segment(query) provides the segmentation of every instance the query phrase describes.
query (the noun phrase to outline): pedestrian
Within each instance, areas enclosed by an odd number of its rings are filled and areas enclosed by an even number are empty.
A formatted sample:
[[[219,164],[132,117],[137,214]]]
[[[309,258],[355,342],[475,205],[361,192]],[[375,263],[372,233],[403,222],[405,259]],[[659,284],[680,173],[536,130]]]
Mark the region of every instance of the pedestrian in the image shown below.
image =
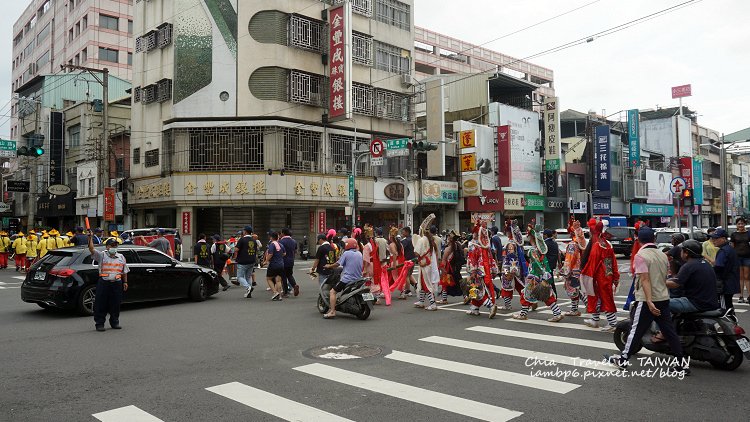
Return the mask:
[[[88,236],[83,233],[84,229],[82,229],[84,228],[79,226],[75,228],[75,233],[71,239],[71,243],[75,246],[86,246],[88,243]]]
[[[641,349],[641,340],[643,336],[651,327],[652,322],[656,322],[665,338],[669,343],[672,355],[676,357],[679,362],[683,362],[683,350],[671,318],[669,294],[667,286],[668,258],[654,245],[655,237],[655,231],[647,226],[642,226],[638,232],[638,237],[641,247],[634,260],[634,267],[637,278],[635,286],[635,301],[631,311],[631,317],[632,325],[621,354],[606,357],[609,362],[621,369],[627,368],[631,356]],[[689,368],[683,364],[675,366],[676,371],[689,375]]]
[[[641,246],[640,242],[637,237],[637,234],[641,227],[645,227],[646,226],[645,222],[641,221],[637,221],[634,226],[635,230],[635,237],[633,245],[631,249],[630,260],[630,271],[632,278],[632,280],[626,300],[625,304],[623,306],[623,310],[628,311],[630,308],[631,303],[635,300],[634,289],[636,278],[634,267],[634,259],[638,252]]]
[[[37,251],[38,245],[37,236],[33,232],[28,235],[26,243],[27,248],[26,257],[26,261],[25,268],[28,270],[35,261],[38,255],[38,249]]]
[[[47,240],[49,239],[49,235],[46,231],[42,231],[41,237],[38,241],[37,249],[38,251],[38,256],[40,259],[44,257],[47,253],[48,252],[47,248],[48,244]]]
[[[213,268],[211,249],[206,240],[206,234],[200,233],[198,237],[198,241],[194,247],[194,261],[196,264],[206,268]]]
[[[388,249],[390,262],[388,266],[383,268],[387,271],[387,277],[389,281],[388,287],[392,294],[395,290],[400,290],[399,299],[405,300],[407,297],[406,293],[409,289],[408,277],[400,277],[401,270],[405,263],[405,256],[402,241],[398,238],[399,230],[396,226],[392,226],[389,230]]]
[[[119,320],[120,308],[124,294],[128,289],[127,274],[129,270],[126,260],[123,255],[118,253],[116,240],[111,239],[106,242],[106,251],[98,251],[94,248],[93,239],[91,236],[88,247],[93,260],[99,263],[99,276],[96,288],[94,306],[94,318],[96,331],[103,332],[107,314],[109,314],[109,322],[112,329],[122,329]]]
[[[681,245],[685,240],[685,236],[681,233],[674,233],[671,237],[671,242],[672,246],[667,253],[669,259],[671,264],[670,267],[670,276],[676,276],[680,268],[684,263],[682,259],[681,249]]]
[[[2,230],[0,233],[0,269],[4,269],[7,268],[9,255],[11,254],[12,248],[12,243],[6,231]]]
[[[102,244],[103,240],[103,231],[101,228],[97,227],[94,230],[93,241],[95,245],[99,245]]]
[[[259,239],[258,235],[254,233],[252,236],[253,241],[255,244],[256,257],[257,267],[261,268],[263,260],[264,252],[262,243]],[[253,275],[253,281],[255,280],[254,277],[254,272]]]
[[[161,229],[157,229],[157,238],[149,242],[148,246],[154,248],[171,257],[173,256],[172,249],[169,240],[164,237],[165,230]]]
[[[499,233],[499,228],[494,225],[491,229],[492,234],[491,241],[491,248],[495,256],[495,261],[499,263],[503,261],[503,247],[502,240]]]
[[[14,256],[15,264],[15,272],[26,271],[26,261],[27,245],[27,241],[23,232],[19,232],[16,238],[12,244],[12,248],[15,254]]]
[[[290,228],[284,228],[282,231],[282,237],[279,239],[279,243],[284,246],[286,253],[284,256],[284,270],[282,276],[282,282],[283,296],[287,298],[291,288],[295,297],[299,295],[299,288],[293,275],[295,254],[297,250],[297,242],[292,238],[292,234]]]
[[[122,245],[132,245],[134,244],[132,239],[128,233],[124,233],[120,236],[122,240]]]
[[[614,290],[619,283],[620,276],[614,250],[608,239],[612,237],[606,230],[607,226],[604,221],[597,221],[592,218],[588,224],[591,230],[591,241],[587,248],[588,255],[581,272],[581,282],[582,288],[587,297],[587,313],[592,315],[591,319],[585,319],[584,324],[593,328],[599,328],[600,315],[601,311],[605,312],[607,325],[600,330],[606,332],[614,332],[617,321],[617,308],[614,302]]]
[[[123,242],[123,241],[120,237],[118,232],[116,231],[111,231],[110,233],[110,237],[105,240],[105,244],[108,239],[114,239],[120,246]]]
[[[718,283],[718,291],[721,308],[728,310],[731,317],[736,320],[735,310],[733,304],[733,295],[739,293],[740,289],[740,270],[739,259],[733,247],[728,243],[726,231],[722,228],[718,228],[710,235],[710,241],[717,250],[714,262],[714,269]]]
[[[447,296],[461,296],[462,292],[460,284],[462,278],[461,274],[461,270],[466,261],[458,239],[458,235],[451,229],[446,240],[446,246],[443,252],[441,263],[441,284],[443,288],[441,304],[448,304]]]
[[[543,232],[544,241],[547,247],[547,252],[545,256],[547,260],[554,279],[554,271],[558,268],[558,264],[560,256],[560,252],[559,247],[554,237],[555,233],[552,229],[545,229]],[[555,283],[552,283],[551,287],[557,296],[557,293]]]
[[[491,241],[486,221],[477,218],[474,228],[472,229],[473,237],[469,244],[469,252],[467,256],[467,269],[469,273],[469,278],[472,286],[467,295],[471,300],[470,308],[466,313],[470,315],[478,316],[480,307],[485,305],[489,310],[489,319],[494,318],[498,309],[496,305],[496,297],[493,279],[498,273],[498,266],[494,259],[494,255],[491,250]]]
[[[404,253],[404,257],[406,261],[411,261],[416,262],[416,255],[414,251],[414,248],[412,236],[412,232],[411,228],[407,226],[401,229],[402,240],[401,240],[403,248]],[[411,288],[416,288],[416,281],[414,277],[413,273],[409,273],[408,277],[409,283],[409,287],[406,292],[406,296],[410,297],[414,294],[411,292]]]
[[[266,266],[266,281],[273,295],[271,300],[276,301],[281,301],[283,292],[282,285],[282,276],[284,273],[284,262],[285,250],[283,245],[279,243],[279,233],[272,230],[268,232],[269,241],[264,260],[264,266]]]
[[[335,252],[328,241],[325,234],[319,234],[317,237],[317,245],[318,245],[312,267],[310,271],[310,275],[317,275],[319,285],[323,285],[333,272],[333,271],[326,266],[336,261],[335,256]]]
[[[336,298],[337,294],[344,290],[346,286],[359,280],[362,276],[363,260],[362,255],[358,249],[357,240],[350,238],[346,240],[345,251],[341,256],[338,261],[327,265],[327,268],[331,270],[338,267],[342,267],[342,271],[340,281],[329,291],[330,311],[322,316],[326,319],[333,319],[336,315]]]
[[[719,247],[715,246],[711,236],[714,234],[717,229],[713,227],[707,228],[708,239],[702,243],[703,255],[704,259],[712,265],[714,265],[717,254],[719,250]]]
[[[238,240],[234,249],[233,260],[236,264],[237,281],[246,289],[245,297],[251,299],[255,284],[254,272],[257,260],[256,250],[257,246],[253,236],[253,227],[248,225],[244,227],[243,236]]]
[[[702,258],[702,245],[694,239],[688,239],[681,246],[682,259],[684,263],[674,280],[668,279],[666,283],[669,289],[681,289],[682,297],[670,297],[670,310],[676,314],[711,311],[720,308],[717,296],[717,283],[716,274],[711,266]]]
[[[744,217],[738,217],[735,222],[738,229],[730,236],[730,241],[739,259],[740,267],[740,286],[739,295],[740,293],[739,303],[750,303],[750,234],[746,227],[746,221]],[[746,289],[748,291],[747,302],[744,295]]]
[[[581,312],[577,309],[581,298],[580,280],[581,268],[581,256],[586,247],[586,240],[579,221],[574,220],[568,230],[571,235],[571,241],[566,245],[565,252],[565,259],[560,273],[563,277],[565,290],[571,301],[571,310],[564,313],[564,316],[581,316]]]
[[[226,263],[230,256],[231,252],[226,242],[221,237],[218,233],[213,236],[214,241],[210,248],[210,252],[213,264],[213,268],[216,273],[223,291],[225,291],[231,287],[223,276],[224,267],[226,266]]]
[[[47,240],[47,250],[49,251],[57,249],[66,247],[66,242],[60,237],[60,233],[55,229],[53,229],[48,232],[49,236]]]

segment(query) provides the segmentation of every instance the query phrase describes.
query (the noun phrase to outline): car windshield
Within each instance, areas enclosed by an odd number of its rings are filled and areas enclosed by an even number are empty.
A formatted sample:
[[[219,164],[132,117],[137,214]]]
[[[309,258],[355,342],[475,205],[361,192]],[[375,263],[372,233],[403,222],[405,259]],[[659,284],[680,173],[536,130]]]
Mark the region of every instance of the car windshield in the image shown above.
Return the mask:
[[[656,234],[656,238],[655,243],[659,244],[662,243],[671,243],[672,235],[676,233],[674,232],[657,232]]]
[[[607,230],[614,238],[620,239],[624,239],[630,237],[629,230],[627,227],[612,227]]]
[[[571,237],[569,233],[562,233],[558,232],[557,235],[557,240],[571,240]]]

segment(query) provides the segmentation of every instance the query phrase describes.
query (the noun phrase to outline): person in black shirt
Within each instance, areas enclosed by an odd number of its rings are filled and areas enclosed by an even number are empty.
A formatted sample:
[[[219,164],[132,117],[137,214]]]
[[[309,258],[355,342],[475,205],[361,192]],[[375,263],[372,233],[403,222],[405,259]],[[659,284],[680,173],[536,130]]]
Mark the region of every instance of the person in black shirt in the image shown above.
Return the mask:
[[[416,255],[414,251],[414,247],[412,237],[412,232],[410,227],[407,226],[401,229],[402,240],[401,241],[403,247],[404,257],[405,260],[416,260]],[[410,286],[416,287],[416,280],[411,272],[409,275],[409,280]],[[407,296],[413,296],[409,288],[403,293]]]
[[[236,243],[233,259],[237,264],[237,279],[241,286],[246,288],[245,298],[251,298],[255,284],[256,286],[254,271],[257,260],[257,245],[253,237],[253,230],[252,226],[245,226],[242,239],[241,237]],[[252,278],[252,283],[249,283],[248,278]]]
[[[744,294],[744,290],[748,289],[748,294],[747,303],[750,303],[750,233],[746,228],[746,221],[742,216],[736,219],[737,230],[730,237],[731,244],[735,250],[739,259],[740,269],[740,287],[739,292],[740,294],[739,303],[746,303]]]
[[[335,256],[335,252],[328,241],[325,234],[319,234],[317,237],[317,243],[318,247],[316,253],[310,273],[318,275],[318,281],[322,286],[332,273],[331,269],[325,267],[330,263],[336,262]]]
[[[667,287],[671,289],[682,288],[684,296],[676,298],[670,298],[670,310],[675,313],[685,313],[709,311],[719,308],[716,291],[716,276],[712,267],[702,258],[702,246],[698,241],[690,239],[681,244],[681,252],[684,263],[680,269],[675,280],[666,280]]]
[[[75,230],[75,234],[71,240],[71,243],[75,246],[87,246],[88,244],[88,236],[83,233],[83,228],[79,226]]]
[[[195,263],[203,267],[212,268],[212,264],[211,249],[206,240],[206,234],[199,234],[199,239],[197,243],[194,247],[194,253]]]
[[[503,248],[502,241],[500,237],[498,227],[492,227],[491,230],[493,235],[491,239],[491,243],[492,249],[495,255],[495,259],[497,263],[501,263],[503,260]]]
[[[714,269],[718,282],[717,287],[721,308],[729,310],[729,315],[736,320],[736,318],[732,301],[733,295],[740,292],[739,259],[735,251],[727,241],[727,234],[724,229],[720,228],[711,234],[711,242],[719,249],[714,260]]]

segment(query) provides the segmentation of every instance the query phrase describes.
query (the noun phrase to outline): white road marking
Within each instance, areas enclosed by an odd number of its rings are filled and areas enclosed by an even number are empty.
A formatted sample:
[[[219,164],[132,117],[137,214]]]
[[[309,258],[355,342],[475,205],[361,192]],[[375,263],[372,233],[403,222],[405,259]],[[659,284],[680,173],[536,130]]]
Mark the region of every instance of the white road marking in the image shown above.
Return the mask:
[[[162,422],[164,421],[142,410],[135,406],[131,405],[128,406],[103,412],[91,415],[102,422]]]
[[[543,352],[500,346],[456,339],[438,336],[430,336],[419,340],[421,341],[473,350],[524,358],[528,360],[537,359],[541,361],[554,361],[555,363],[595,370],[611,372],[620,370],[599,360],[591,360],[583,358],[560,355]]]
[[[508,421],[523,415],[523,413],[492,405],[404,384],[366,375],[321,364],[316,363],[295,368],[293,369],[305,373],[377,393],[417,403],[458,414],[462,417],[472,417],[480,420],[493,422]]]
[[[26,276],[12,276],[12,278],[20,280],[25,280],[26,278]]]
[[[495,381],[513,384],[563,394],[567,393],[577,388],[581,385],[566,382],[507,371],[477,366],[459,362],[403,352],[395,351],[384,357],[397,361],[463,374]]]
[[[281,419],[288,421],[352,422],[352,421],[307,405],[293,401],[277,395],[260,390],[238,382],[232,382],[225,384],[207,388],[206,390],[235,401],[260,411],[273,415]]]
[[[612,350],[614,344],[610,342],[591,340],[578,338],[549,335],[520,331],[501,329],[492,327],[476,326],[467,328],[466,330],[496,335],[551,342],[584,346],[608,350]],[[644,351],[648,354],[650,352]]]

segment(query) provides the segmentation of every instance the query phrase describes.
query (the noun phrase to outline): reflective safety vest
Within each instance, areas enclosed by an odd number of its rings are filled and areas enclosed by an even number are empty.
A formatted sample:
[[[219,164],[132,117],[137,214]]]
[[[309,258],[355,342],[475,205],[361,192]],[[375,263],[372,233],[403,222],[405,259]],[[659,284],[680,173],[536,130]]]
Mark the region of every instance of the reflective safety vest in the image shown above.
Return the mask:
[[[106,280],[112,281],[121,279],[125,264],[119,261],[111,260],[112,261],[103,262],[100,266],[100,277]]]

